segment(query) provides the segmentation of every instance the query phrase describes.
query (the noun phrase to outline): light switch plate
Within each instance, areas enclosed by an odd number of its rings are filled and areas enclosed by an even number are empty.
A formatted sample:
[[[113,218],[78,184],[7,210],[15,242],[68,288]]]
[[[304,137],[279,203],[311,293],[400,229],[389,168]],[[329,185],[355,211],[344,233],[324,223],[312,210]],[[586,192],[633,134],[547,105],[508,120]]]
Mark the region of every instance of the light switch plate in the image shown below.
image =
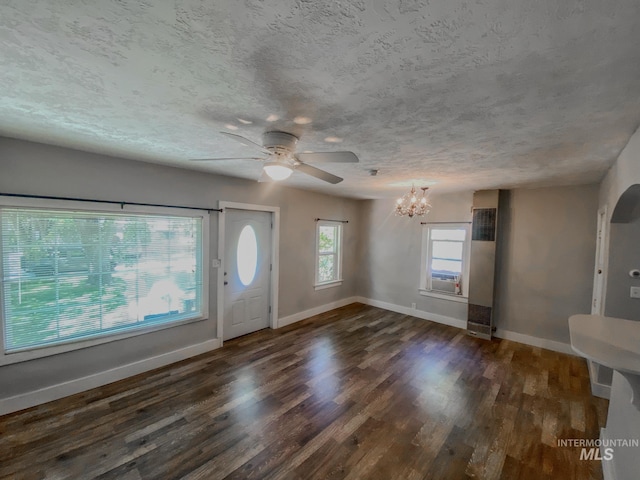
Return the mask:
[[[630,297],[633,298],[639,298],[640,300],[640,287],[631,287],[630,290]]]

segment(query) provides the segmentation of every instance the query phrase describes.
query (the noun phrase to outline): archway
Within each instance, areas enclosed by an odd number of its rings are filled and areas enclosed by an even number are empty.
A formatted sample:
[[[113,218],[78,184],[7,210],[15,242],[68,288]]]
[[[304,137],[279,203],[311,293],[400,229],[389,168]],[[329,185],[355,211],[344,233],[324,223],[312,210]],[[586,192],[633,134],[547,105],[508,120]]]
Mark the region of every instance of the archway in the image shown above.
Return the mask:
[[[640,184],[633,184],[620,197],[615,207],[611,217],[606,297],[605,315],[615,317],[640,321],[640,299],[630,297],[630,287],[640,287],[640,278],[635,278],[630,275],[630,271],[640,268]]]

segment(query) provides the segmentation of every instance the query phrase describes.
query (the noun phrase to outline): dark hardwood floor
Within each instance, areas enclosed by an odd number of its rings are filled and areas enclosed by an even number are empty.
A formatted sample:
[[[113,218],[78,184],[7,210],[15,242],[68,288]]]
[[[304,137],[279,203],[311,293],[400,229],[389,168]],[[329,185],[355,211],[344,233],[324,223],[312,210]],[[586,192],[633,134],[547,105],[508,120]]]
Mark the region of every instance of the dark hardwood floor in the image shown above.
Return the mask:
[[[276,331],[266,330],[227,342],[222,349],[97,389],[0,418],[0,477],[26,479],[255,479],[564,479],[602,479],[600,462],[580,460],[580,449],[557,447],[557,438],[597,438],[606,418],[607,401],[590,396],[587,367],[583,359],[503,340],[486,341],[470,337],[458,329],[355,303]]]

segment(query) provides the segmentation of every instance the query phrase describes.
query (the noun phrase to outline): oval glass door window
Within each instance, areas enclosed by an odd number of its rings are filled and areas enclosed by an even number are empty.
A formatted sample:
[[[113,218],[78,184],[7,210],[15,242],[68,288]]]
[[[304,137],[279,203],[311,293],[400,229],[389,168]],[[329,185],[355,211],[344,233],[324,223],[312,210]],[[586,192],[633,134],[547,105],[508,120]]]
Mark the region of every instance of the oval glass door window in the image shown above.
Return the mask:
[[[245,286],[251,284],[255,277],[257,266],[258,245],[255,231],[251,225],[246,225],[242,230],[238,239],[237,252],[237,263],[238,273],[241,283]]]

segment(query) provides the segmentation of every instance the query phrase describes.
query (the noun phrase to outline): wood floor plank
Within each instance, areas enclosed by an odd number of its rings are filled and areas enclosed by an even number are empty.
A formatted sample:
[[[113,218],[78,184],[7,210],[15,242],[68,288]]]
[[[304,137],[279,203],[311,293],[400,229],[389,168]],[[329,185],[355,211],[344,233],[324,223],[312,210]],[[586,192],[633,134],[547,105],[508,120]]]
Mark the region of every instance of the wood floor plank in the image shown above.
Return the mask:
[[[226,479],[446,479],[602,479],[600,461],[579,461],[580,449],[558,447],[559,438],[597,438],[606,418],[608,401],[590,396],[588,371],[583,359],[499,339],[486,341],[468,336],[458,329],[364,305],[352,304],[274,331],[269,329],[226,342],[223,348],[175,364],[41,406],[0,417],[0,478],[20,479]]]

